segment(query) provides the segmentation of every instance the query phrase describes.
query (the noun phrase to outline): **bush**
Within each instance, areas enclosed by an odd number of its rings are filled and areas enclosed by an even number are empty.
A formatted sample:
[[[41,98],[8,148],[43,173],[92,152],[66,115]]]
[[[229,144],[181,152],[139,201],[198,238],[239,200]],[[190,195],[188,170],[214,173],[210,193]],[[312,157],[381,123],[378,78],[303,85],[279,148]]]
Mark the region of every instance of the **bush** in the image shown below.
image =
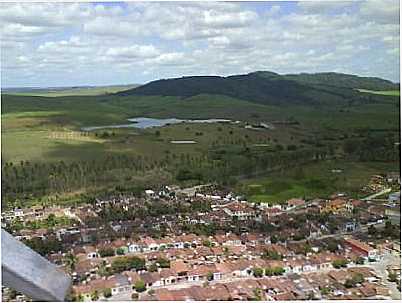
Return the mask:
[[[255,268],[254,267],[253,272],[254,277],[257,277],[258,278],[263,276],[264,272],[262,268]]]
[[[347,261],[346,259],[338,259],[340,260],[336,260],[332,262],[332,266],[337,269],[344,267],[346,267],[348,262]]]
[[[108,288],[103,291],[103,296],[106,298],[108,298],[112,296],[112,293],[110,288]]]
[[[100,256],[100,257],[104,258],[102,257],[107,257],[114,256],[115,254],[114,250],[111,248],[102,248],[104,249],[100,249],[98,252]]]
[[[156,261],[157,264],[159,264],[159,267],[164,268],[170,268],[170,261],[166,259],[162,258],[158,258]]]
[[[135,282],[134,286],[136,291],[139,292],[144,292],[146,290],[146,286],[144,281],[140,280],[136,281],[138,282]]]
[[[388,277],[388,280],[391,282],[397,282],[397,274],[395,273],[390,273]]]
[[[119,255],[124,255],[125,254],[125,250],[123,248],[119,248],[116,250],[116,254]]]

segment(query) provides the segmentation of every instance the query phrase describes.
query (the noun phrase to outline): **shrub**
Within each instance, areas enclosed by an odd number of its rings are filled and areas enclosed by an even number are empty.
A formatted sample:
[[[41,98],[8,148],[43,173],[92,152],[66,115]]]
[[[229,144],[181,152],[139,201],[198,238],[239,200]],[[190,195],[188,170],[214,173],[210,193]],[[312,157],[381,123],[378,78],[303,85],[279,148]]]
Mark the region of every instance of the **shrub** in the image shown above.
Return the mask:
[[[103,296],[106,298],[108,298],[112,296],[112,293],[110,288],[108,288],[103,291]]]
[[[253,272],[254,277],[257,277],[258,278],[263,276],[264,272],[262,268],[255,268],[254,267]]]
[[[146,290],[146,286],[144,281],[140,280],[136,281],[138,282],[135,282],[134,286],[136,291],[139,292],[144,292]]]

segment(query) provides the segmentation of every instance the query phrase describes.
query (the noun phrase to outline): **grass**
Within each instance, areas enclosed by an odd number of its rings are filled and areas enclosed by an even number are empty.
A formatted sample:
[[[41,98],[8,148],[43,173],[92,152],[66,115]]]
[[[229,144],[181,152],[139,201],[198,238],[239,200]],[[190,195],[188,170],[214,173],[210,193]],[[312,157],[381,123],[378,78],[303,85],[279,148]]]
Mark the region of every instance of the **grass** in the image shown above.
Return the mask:
[[[2,155],[6,161],[55,161],[62,160],[69,161],[92,158],[111,153],[125,153],[148,156],[158,159],[165,157],[167,153],[191,153],[200,155],[219,145],[229,149],[232,145],[236,146],[247,137],[247,144],[260,151],[269,150],[277,144],[287,145],[291,144],[300,145],[302,139],[325,135],[335,137],[342,133],[348,133],[358,128],[397,129],[399,124],[399,110],[394,110],[400,105],[392,99],[388,102],[343,107],[337,106],[329,106],[314,108],[310,106],[270,106],[253,103],[224,96],[208,95],[201,95],[186,99],[175,97],[149,96],[130,96],[122,97],[109,95],[93,96],[75,96],[49,97],[2,95]],[[126,119],[139,116],[162,118],[182,118],[197,119],[220,118],[252,122],[282,121],[292,118],[300,123],[296,125],[278,124],[274,130],[246,130],[241,126],[208,124],[172,125],[160,129],[160,136],[155,136],[155,129],[144,130],[128,129],[113,130],[116,136],[103,139],[81,136],[80,131],[81,127],[90,126],[97,126],[127,123]],[[170,144],[171,140],[194,140],[198,144]],[[75,139],[67,139],[71,132],[76,134]],[[297,193],[300,189],[288,189],[293,194]]]
[[[282,203],[291,198],[314,198],[318,197],[325,198],[336,192],[345,192],[353,196],[359,196],[361,188],[369,182],[371,175],[388,172],[396,169],[397,165],[390,163],[368,163],[333,160],[328,160],[307,165],[289,170],[285,172],[273,174],[267,177],[257,178],[243,181],[237,186],[237,190],[241,193],[246,195],[249,200],[255,202]],[[332,169],[341,169],[342,173],[333,173]]]
[[[398,90],[392,90],[376,91],[364,89],[358,89],[359,92],[373,94],[387,96],[400,96],[400,91]]]
[[[17,90],[13,92],[9,92],[9,94],[21,96],[32,96],[53,97],[76,96],[94,96],[107,94],[111,94],[130,89],[134,88],[139,85],[118,85],[114,86],[108,86],[86,87],[67,88],[51,89],[36,89],[25,91],[19,91]]]

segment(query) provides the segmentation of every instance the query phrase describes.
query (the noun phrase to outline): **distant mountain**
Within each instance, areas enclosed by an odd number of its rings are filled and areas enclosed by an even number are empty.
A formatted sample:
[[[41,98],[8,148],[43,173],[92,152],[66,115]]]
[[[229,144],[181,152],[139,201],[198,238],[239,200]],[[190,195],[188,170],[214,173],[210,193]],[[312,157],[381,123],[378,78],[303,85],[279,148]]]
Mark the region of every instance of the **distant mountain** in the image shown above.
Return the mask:
[[[298,74],[281,75],[276,73],[264,71],[259,71],[248,74],[224,77],[214,76],[194,76],[178,78],[157,80],[138,87],[117,93],[121,96],[138,95],[147,95],[177,96],[186,98],[202,94],[223,95],[263,104],[320,104],[352,102],[364,102],[375,97],[359,93],[356,89],[385,90],[399,89],[398,85],[390,81],[377,78],[361,77],[353,75],[334,73]]]

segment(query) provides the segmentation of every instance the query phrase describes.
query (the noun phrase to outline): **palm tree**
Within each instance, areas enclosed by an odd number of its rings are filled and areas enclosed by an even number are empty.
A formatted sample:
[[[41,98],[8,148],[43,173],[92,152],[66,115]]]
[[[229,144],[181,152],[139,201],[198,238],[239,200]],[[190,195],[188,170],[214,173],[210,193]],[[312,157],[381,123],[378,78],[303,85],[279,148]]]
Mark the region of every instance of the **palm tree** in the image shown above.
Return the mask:
[[[64,262],[67,266],[70,271],[73,272],[75,268],[76,264],[78,261],[77,257],[73,254],[72,253],[67,253],[64,259]]]

